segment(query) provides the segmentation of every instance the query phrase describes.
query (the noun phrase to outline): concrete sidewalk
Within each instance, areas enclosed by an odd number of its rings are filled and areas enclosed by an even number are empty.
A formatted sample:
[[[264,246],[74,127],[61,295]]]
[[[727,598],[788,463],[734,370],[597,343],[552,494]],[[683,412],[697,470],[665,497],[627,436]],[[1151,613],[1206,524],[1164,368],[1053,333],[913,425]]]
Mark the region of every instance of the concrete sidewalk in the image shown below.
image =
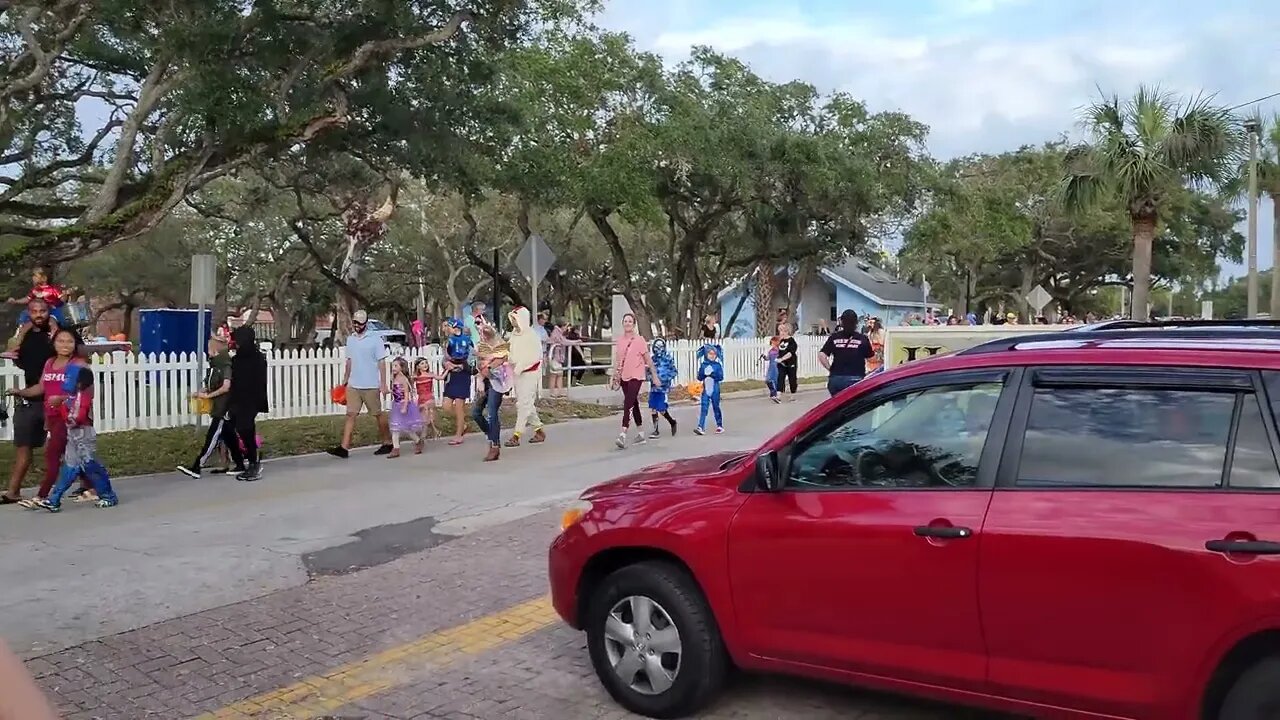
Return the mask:
[[[268,462],[262,482],[247,484],[212,475],[195,481],[178,474],[129,478],[120,484],[121,506],[107,511],[68,503],[59,515],[7,507],[0,509],[0,585],[0,633],[20,655],[34,656],[114,633],[300,585],[310,577],[374,565],[461,534],[513,520],[568,501],[586,487],[649,464],[718,451],[753,448],[826,396],[812,391],[795,403],[772,404],[763,398],[727,401],[725,436],[694,437],[697,406],[676,406],[681,433],[619,452],[612,444],[618,430],[618,419],[588,420],[549,426],[547,444],[506,450],[498,463],[481,463],[485,441],[475,434],[460,448],[433,441],[423,455],[390,460],[362,451],[345,461],[318,455]]]

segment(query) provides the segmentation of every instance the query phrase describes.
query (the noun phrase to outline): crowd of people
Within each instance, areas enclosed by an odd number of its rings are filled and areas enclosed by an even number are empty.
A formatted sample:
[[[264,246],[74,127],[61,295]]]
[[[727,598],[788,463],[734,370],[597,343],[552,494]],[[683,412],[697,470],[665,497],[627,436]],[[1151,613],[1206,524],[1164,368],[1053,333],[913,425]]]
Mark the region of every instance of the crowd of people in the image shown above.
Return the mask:
[[[110,509],[119,503],[107,469],[98,457],[93,412],[96,376],[79,332],[58,323],[46,298],[33,296],[27,301],[19,339],[10,355],[23,374],[22,385],[6,391],[13,405],[11,414],[15,459],[7,488],[0,496],[0,504],[58,512],[65,498]],[[193,399],[207,403],[210,423],[205,442],[191,463],[178,468],[187,475],[199,477],[214,453],[220,450],[234,463],[213,471],[234,474],[241,481],[257,481],[262,475],[255,424],[257,415],[267,411],[267,366],[252,327],[223,328],[212,335],[207,346],[211,364],[202,389],[193,394]],[[44,475],[33,495],[24,498],[23,487],[37,450],[44,450]]]
[[[503,449],[546,442],[547,434],[536,405],[544,374],[550,376],[549,396],[562,397],[567,367],[587,367],[580,354],[583,342],[564,321],[551,322],[544,313],[534,318],[527,308],[515,307],[507,316],[508,332],[504,334],[486,317],[484,304],[476,303],[466,318],[448,318],[441,326],[445,362],[438,371],[424,358],[387,362],[389,351],[382,337],[370,330],[366,311],[353,312],[342,381],[333,398],[347,406],[340,442],[328,451],[337,458],[349,458],[357,419],[367,412],[377,423],[380,443],[373,453],[398,459],[404,439],[410,441],[415,455],[423,451],[427,438],[440,436],[436,424],[437,395],[442,396],[442,411],[452,416],[454,431],[448,445],[462,445],[470,418],[487,440],[485,462],[500,460]],[[94,375],[78,334],[59,325],[45,299],[34,294],[27,299],[23,325],[12,357],[24,374],[23,387],[11,389],[16,457],[9,485],[0,503],[57,511],[64,497],[109,508],[118,503],[107,470],[97,458],[93,421]],[[191,395],[210,420],[204,442],[177,471],[197,479],[207,472],[232,475],[248,483],[263,477],[255,419],[267,410],[267,364],[251,326],[221,327],[212,333],[208,341],[208,370],[200,390]],[[638,331],[635,315],[627,313],[614,339],[609,383],[622,397],[622,427],[615,444],[620,448],[661,436],[663,421],[673,437],[681,424],[672,414],[670,397],[679,372],[663,337],[647,340]],[[883,333],[874,319],[859,329],[855,312],[847,310],[821,350],[819,361],[831,373],[827,388],[834,394],[878,367]],[[703,341],[691,386],[700,406],[694,434],[724,433],[721,387],[726,375],[715,317],[708,317],[702,328]],[[768,351],[760,358],[770,398],[776,403],[798,392],[799,344],[784,310]],[[33,495],[24,499],[21,490],[36,450],[44,450],[45,476]],[[500,410],[508,397],[516,407],[516,418],[504,441]],[[648,430],[642,403],[648,407]]]

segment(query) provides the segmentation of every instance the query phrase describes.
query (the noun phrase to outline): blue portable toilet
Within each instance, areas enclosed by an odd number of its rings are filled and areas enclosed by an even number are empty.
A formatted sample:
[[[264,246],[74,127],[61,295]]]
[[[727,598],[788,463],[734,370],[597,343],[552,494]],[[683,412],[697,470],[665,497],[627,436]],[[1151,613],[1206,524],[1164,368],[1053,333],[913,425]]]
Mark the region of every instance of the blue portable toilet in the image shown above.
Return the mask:
[[[198,337],[198,316],[200,311],[196,309],[141,309],[139,313],[139,351],[144,354],[175,353],[190,353],[203,352],[207,345],[207,340],[212,331],[212,310],[205,310],[204,328],[204,337]]]

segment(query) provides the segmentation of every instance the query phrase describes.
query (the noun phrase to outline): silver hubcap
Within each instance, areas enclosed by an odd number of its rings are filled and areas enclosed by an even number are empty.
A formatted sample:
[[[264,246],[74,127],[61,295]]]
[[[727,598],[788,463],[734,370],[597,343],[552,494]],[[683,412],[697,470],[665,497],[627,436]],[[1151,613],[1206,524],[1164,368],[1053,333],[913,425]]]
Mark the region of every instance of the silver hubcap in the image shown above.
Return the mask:
[[[650,597],[630,596],[618,602],[611,610],[606,621],[604,642],[609,661],[615,674],[634,691],[646,695],[658,695],[668,690],[673,684],[680,670],[682,647],[679,633],[667,611]]]

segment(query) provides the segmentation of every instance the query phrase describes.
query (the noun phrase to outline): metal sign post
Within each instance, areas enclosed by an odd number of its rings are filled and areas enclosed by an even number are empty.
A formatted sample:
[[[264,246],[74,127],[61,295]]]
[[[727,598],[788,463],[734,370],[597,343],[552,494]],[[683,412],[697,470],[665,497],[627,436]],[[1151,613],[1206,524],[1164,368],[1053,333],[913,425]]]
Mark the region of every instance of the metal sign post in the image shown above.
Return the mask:
[[[216,294],[217,257],[213,255],[193,255],[191,265],[191,302],[197,305],[197,346],[195,350],[197,366],[196,385],[204,383],[204,364],[207,342],[205,323],[206,306],[216,304]],[[196,426],[201,427],[203,419],[201,415],[196,416]]]
[[[557,259],[554,253],[540,235],[532,234],[515,258],[516,267],[528,278],[531,288],[531,313],[535,319],[538,312],[538,287]]]
[[[532,234],[528,239],[516,257],[516,266],[529,279],[531,291],[530,326],[529,331],[537,332],[532,325],[538,321],[539,306],[538,301],[538,287],[557,258],[540,235]],[[541,381],[538,386],[541,390]]]

